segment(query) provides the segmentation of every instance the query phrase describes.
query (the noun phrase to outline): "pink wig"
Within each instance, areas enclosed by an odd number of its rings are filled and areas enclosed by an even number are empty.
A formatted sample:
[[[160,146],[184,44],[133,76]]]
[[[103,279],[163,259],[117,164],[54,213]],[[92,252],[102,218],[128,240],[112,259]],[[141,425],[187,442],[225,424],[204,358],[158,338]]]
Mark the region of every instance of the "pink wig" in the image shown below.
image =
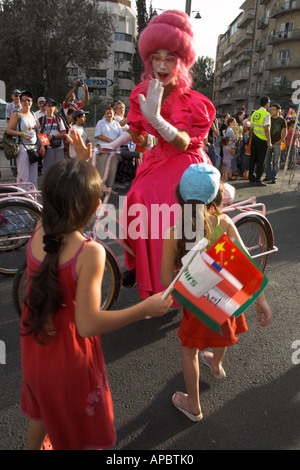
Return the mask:
[[[151,75],[150,70],[150,57],[152,53],[159,49],[165,49],[175,54],[180,60],[178,69],[178,74],[179,82],[182,82],[183,88],[190,86],[191,82],[188,72],[196,60],[196,47],[192,28],[189,16],[182,11],[174,10],[168,10],[159,15],[155,15],[151,20],[147,26],[141,33],[138,42],[138,49],[145,65],[145,75],[149,77]]]

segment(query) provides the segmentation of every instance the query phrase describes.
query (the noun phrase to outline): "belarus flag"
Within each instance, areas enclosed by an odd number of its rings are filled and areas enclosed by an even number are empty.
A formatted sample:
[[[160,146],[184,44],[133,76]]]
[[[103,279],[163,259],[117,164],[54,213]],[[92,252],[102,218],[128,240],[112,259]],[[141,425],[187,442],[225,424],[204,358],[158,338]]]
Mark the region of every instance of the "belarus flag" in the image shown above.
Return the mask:
[[[220,333],[222,332],[220,327],[232,315],[238,317],[258,296],[266,286],[267,280],[263,273],[256,266],[251,259],[237,243],[233,241],[224,233],[206,252],[196,254],[175,283],[173,292],[174,296],[180,303],[209,327]]]

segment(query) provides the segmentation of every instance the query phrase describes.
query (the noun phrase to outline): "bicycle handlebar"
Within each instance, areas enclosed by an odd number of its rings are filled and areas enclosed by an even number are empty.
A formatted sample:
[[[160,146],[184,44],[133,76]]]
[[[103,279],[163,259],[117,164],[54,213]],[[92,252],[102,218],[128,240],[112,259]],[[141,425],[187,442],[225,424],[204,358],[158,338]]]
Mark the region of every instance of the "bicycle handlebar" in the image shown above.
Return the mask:
[[[141,159],[143,154],[140,152],[132,151],[122,148],[119,150],[114,150],[103,147],[98,144],[95,149],[95,150],[98,155],[101,154],[105,153],[114,154],[118,154],[122,156],[124,158],[132,158],[132,159],[136,158]],[[100,150],[99,148],[100,146]]]

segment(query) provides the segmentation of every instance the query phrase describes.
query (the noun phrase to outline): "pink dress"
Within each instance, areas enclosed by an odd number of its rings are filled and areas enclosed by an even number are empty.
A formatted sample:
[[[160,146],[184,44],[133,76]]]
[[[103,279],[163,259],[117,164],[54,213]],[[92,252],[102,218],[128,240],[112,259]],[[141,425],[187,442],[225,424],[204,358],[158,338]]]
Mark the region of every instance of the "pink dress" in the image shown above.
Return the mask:
[[[56,330],[56,335],[49,337],[47,344],[37,344],[31,335],[21,336],[22,369],[23,377],[22,384],[21,411],[32,420],[43,422],[46,428],[54,450],[108,449],[116,443],[116,435],[114,425],[113,405],[107,378],[100,337],[83,338],[76,330],[74,314],[77,279],[76,270],[76,260],[88,241],[83,243],[74,257],[67,262],[59,266],[59,281],[63,291],[63,304],[53,319],[53,324]],[[40,263],[31,253],[31,238],[27,250],[27,258],[28,276],[32,275],[38,268]],[[22,312],[22,324],[28,313],[25,306]],[[28,277],[28,288],[30,284],[30,277]]]
[[[161,292],[164,288],[160,282],[160,270],[162,251],[163,236],[170,227],[175,225],[179,215],[178,207],[172,215],[170,210],[162,211],[159,218],[159,206],[165,204],[168,209],[176,203],[175,190],[180,181],[182,174],[191,164],[203,162],[212,163],[204,150],[203,140],[207,135],[215,115],[215,108],[208,98],[195,91],[189,90],[183,94],[176,86],[162,104],[161,111],[162,117],[178,129],[186,131],[191,138],[190,147],[184,152],[177,149],[172,145],[163,140],[142,114],[139,105],[138,94],[143,93],[145,97],[149,82],[143,82],[135,87],[130,97],[130,109],[128,115],[130,129],[141,134],[145,131],[158,138],[158,144],[143,156],[143,163],[137,170],[136,177],[126,197],[121,222],[125,230],[123,235],[125,242],[135,254],[134,257],[125,250],[125,263],[128,269],[136,268],[136,280],[138,284],[138,292],[141,298],[146,298],[155,293]],[[137,236],[140,229],[142,233],[140,237]]]

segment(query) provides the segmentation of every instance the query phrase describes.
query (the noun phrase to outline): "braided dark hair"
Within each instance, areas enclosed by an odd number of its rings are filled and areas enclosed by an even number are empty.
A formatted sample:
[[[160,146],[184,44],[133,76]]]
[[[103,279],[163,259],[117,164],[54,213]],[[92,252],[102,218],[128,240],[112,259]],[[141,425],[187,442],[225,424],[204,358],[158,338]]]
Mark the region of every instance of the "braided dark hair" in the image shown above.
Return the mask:
[[[66,159],[53,164],[44,176],[42,192],[43,202],[42,223],[45,234],[43,238],[45,257],[38,269],[31,277],[31,285],[25,300],[25,304],[29,313],[23,322],[22,335],[33,334],[35,340],[40,343],[40,338],[47,339],[55,333],[51,319],[62,306],[62,293],[58,277],[59,257],[67,235],[85,226],[98,205],[102,190],[102,182],[98,171],[91,164],[78,159]]]

